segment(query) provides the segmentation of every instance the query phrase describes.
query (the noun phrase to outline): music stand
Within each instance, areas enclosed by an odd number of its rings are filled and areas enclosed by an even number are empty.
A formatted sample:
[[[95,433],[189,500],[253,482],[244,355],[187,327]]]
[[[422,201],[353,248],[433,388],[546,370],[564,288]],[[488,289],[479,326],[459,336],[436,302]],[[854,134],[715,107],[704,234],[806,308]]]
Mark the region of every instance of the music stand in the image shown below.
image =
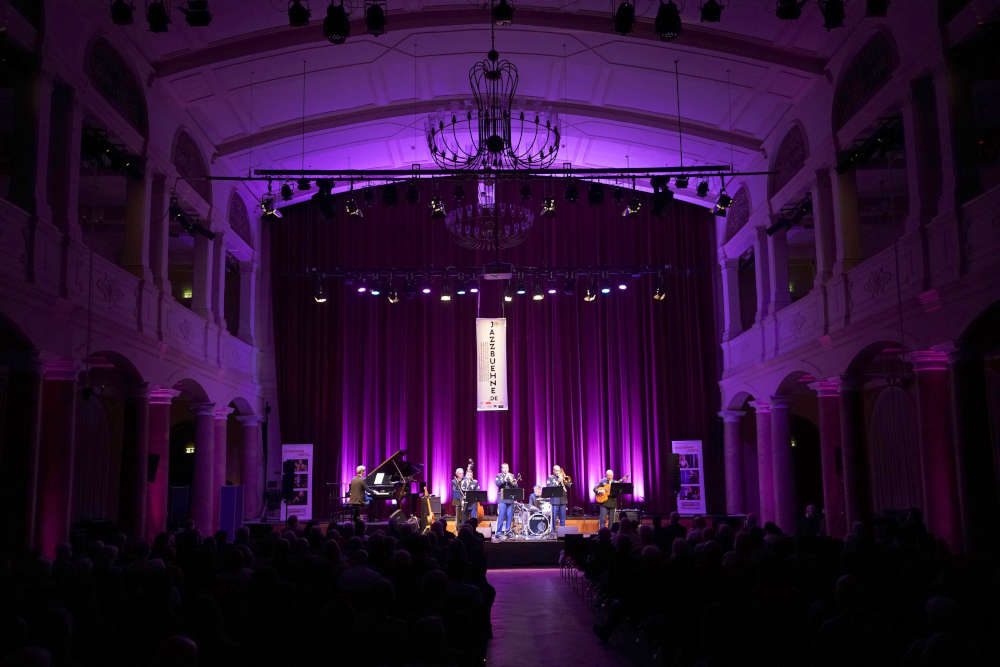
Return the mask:
[[[565,490],[560,486],[547,486],[542,488],[542,498],[565,498],[567,494]]]
[[[612,482],[610,486],[609,497],[617,499],[626,495],[631,496],[633,493],[633,484],[630,482]],[[620,513],[622,510],[619,503],[616,502],[614,512],[614,523],[619,520]]]
[[[523,501],[524,497],[524,489],[518,488],[505,488],[501,490],[501,497],[503,500],[516,501]]]
[[[466,491],[465,498],[467,507],[472,504],[488,502],[488,496],[487,491],[483,490]]]

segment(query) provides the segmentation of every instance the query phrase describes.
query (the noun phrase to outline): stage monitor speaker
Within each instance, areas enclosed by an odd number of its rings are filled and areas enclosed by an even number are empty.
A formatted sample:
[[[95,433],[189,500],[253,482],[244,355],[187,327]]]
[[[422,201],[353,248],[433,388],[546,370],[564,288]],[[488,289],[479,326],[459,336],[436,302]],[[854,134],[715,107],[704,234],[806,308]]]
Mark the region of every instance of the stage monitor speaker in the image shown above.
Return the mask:
[[[155,482],[160,458],[160,454],[148,454],[147,477],[147,481],[151,483]]]
[[[556,531],[557,537],[563,537],[567,535],[574,535],[579,534],[579,526],[575,525],[569,525],[565,526],[557,526]]]
[[[431,508],[431,511],[439,518],[442,514],[442,502],[440,497],[435,495],[429,496]],[[418,497],[418,506],[422,515],[425,515],[427,510],[427,497],[422,495]]]
[[[486,539],[491,539],[493,531],[490,524],[476,526],[476,531]]]

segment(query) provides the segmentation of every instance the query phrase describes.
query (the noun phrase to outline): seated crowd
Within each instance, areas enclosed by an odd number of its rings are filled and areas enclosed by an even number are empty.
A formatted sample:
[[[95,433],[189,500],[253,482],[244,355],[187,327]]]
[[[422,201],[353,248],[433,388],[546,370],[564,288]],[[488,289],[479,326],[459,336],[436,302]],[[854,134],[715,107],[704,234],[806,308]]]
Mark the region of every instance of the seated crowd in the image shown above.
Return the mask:
[[[808,529],[795,538],[784,534],[773,524],[757,527],[752,516],[742,526],[696,518],[688,531],[675,513],[666,525],[658,518],[649,526],[625,519],[588,540],[569,540],[566,549],[567,564],[582,571],[590,591],[595,594],[596,634],[627,651],[635,665],[746,665],[758,659],[764,664],[805,666],[884,665],[1000,665],[995,637],[1000,625],[996,602],[1000,597],[1000,570],[991,558],[955,557],[926,531],[918,512],[910,512],[903,520],[881,518],[868,525],[857,524],[844,541],[818,536]]]
[[[190,524],[180,531],[158,535],[151,545],[119,534],[102,541],[82,536],[61,547],[52,563],[36,556],[0,562],[0,667],[189,667],[211,665],[335,664],[347,659],[363,665],[481,665],[491,631],[489,615],[495,592],[487,582],[483,539],[467,524],[455,535],[446,532],[442,521],[423,535],[409,525],[390,523],[387,530],[367,535],[364,523],[332,525],[324,532],[317,525],[301,525],[292,516],[283,531],[254,539],[245,527],[230,542],[224,532],[205,537]]]

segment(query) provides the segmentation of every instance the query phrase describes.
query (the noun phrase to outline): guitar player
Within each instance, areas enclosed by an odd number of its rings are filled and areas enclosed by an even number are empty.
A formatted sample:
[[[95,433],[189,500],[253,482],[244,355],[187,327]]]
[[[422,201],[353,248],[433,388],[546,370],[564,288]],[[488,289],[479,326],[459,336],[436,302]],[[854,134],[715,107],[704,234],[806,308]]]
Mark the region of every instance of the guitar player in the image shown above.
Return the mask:
[[[610,486],[614,480],[614,470],[608,469],[605,473],[605,477],[594,487],[593,491],[598,498],[603,496],[607,498],[602,502],[598,502],[599,510],[599,521],[598,528],[610,527],[611,518],[617,503],[617,499],[610,496]]]

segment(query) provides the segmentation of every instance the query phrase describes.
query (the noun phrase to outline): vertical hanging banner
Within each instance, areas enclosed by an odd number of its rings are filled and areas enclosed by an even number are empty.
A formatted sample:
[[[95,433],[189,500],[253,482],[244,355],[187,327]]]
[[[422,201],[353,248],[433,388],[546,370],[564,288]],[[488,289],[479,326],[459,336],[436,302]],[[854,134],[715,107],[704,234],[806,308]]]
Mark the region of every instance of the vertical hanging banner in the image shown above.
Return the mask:
[[[477,411],[501,411],[508,410],[507,379],[506,330],[506,318],[476,318],[477,371]]]
[[[313,444],[282,444],[282,489],[284,513],[282,519],[293,515],[302,520],[307,521],[312,519],[313,489]]]
[[[682,441],[672,441],[672,451],[678,457],[679,490],[677,496],[677,511],[683,515],[700,515],[706,513],[706,506],[705,502],[702,445],[702,440],[686,440]]]

